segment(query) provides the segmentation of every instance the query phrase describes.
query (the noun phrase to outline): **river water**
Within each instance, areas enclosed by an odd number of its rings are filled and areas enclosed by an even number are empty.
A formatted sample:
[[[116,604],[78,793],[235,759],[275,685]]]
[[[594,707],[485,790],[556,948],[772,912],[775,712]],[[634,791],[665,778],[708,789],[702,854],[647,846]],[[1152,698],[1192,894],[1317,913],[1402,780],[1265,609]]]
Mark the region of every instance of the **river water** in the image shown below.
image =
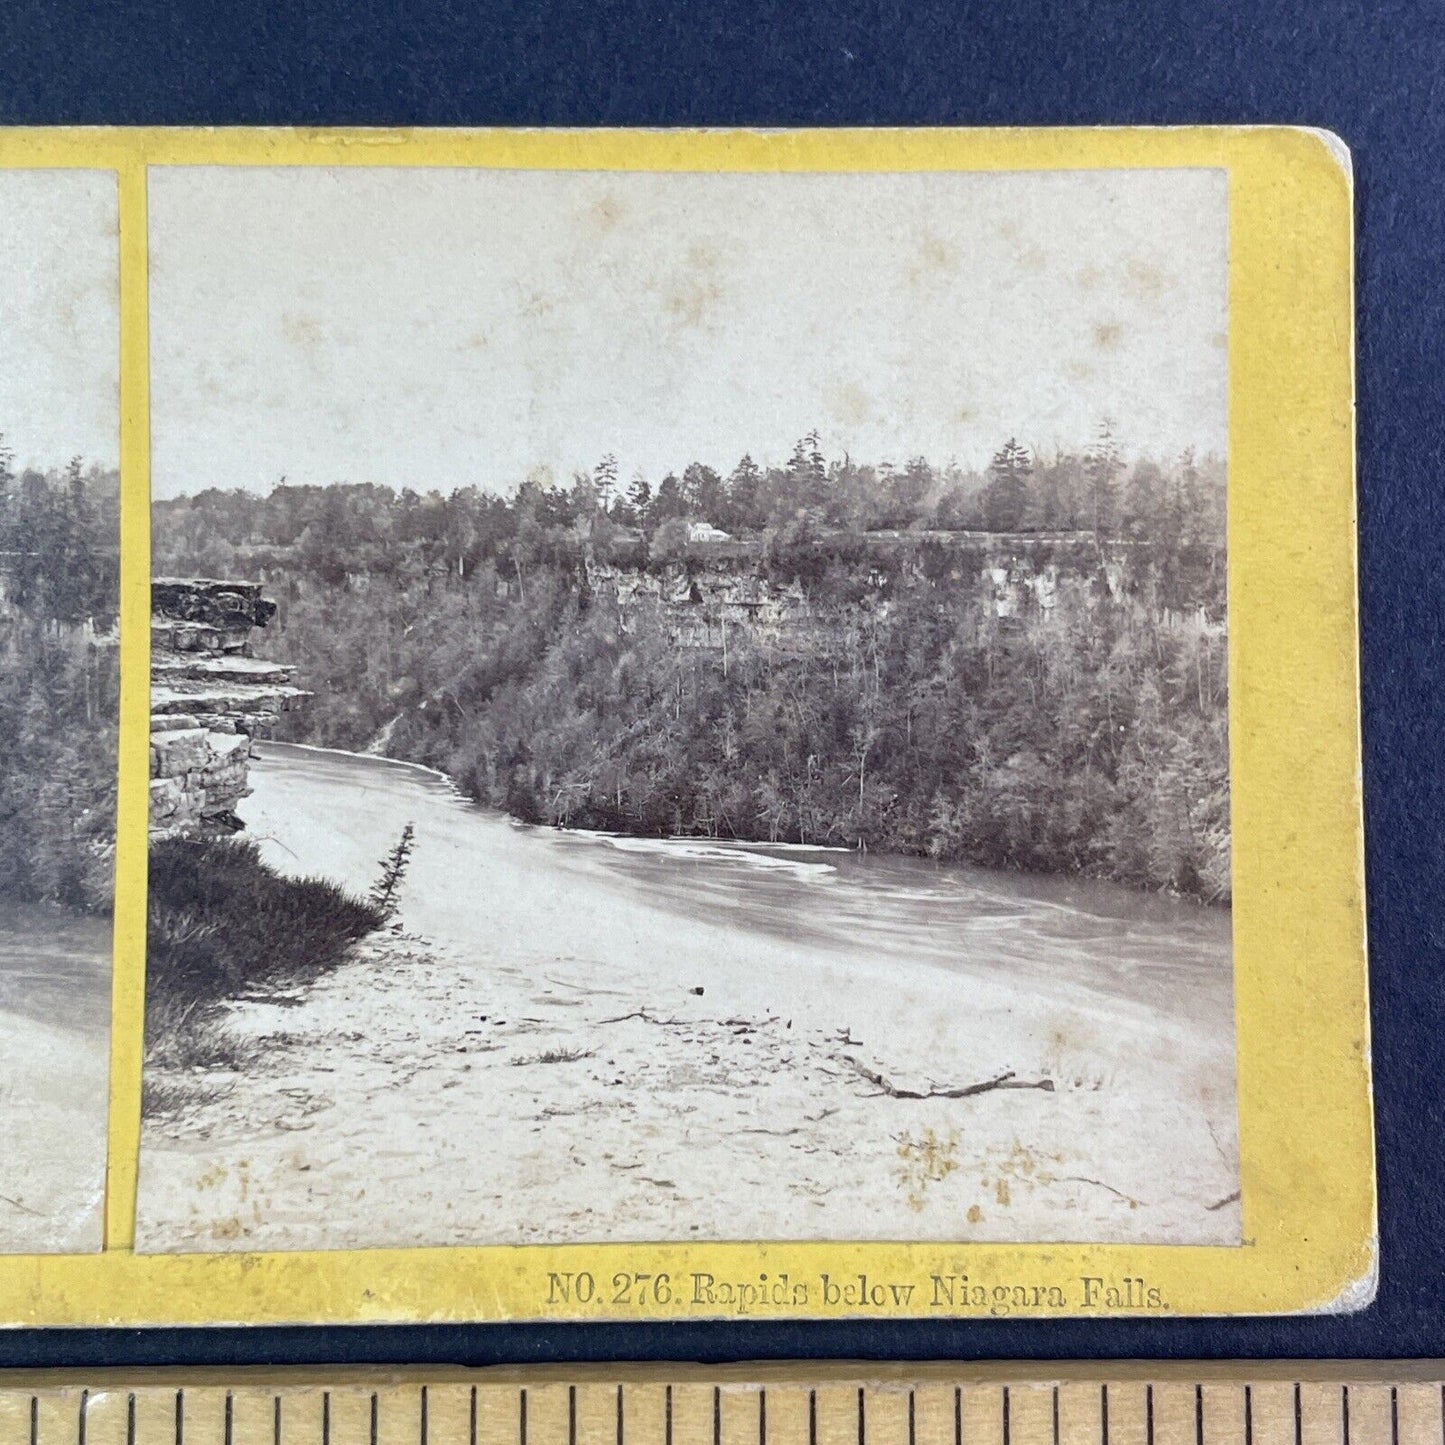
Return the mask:
[[[111,970],[111,922],[35,905],[0,903],[0,1141],[0,1252],[89,1250],[99,1245],[105,1157]]]
[[[525,826],[462,799],[447,780],[427,770],[370,757],[266,743],[255,772],[256,796],[241,811],[257,819],[252,834],[276,835],[276,814],[294,794],[323,793],[329,847],[309,860],[359,889],[370,883],[382,854],[409,821],[416,827],[417,846],[404,883],[404,912],[421,929],[453,937],[489,923],[489,912],[468,886],[482,885],[500,856],[523,857],[539,894],[559,902],[587,891],[589,910],[577,916],[577,945],[603,957],[615,941],[595,921],[626,922],[639,912],[663,912],[677,920],[677,945],[685,948],[687,921],[703,918],[727,929],[740,952],[757,936],[790,941],[850,963],[862,956],[898,967],[999,974],[1040,988],[1081,987],[1174,1014],[1184,1009],[1216,1030],[1232,1027],[1231,912],[1086,879],[1061,879],[849,850],[694,839],[659,840]],[[295,871],[298,860],[275,848],[272,862]]]

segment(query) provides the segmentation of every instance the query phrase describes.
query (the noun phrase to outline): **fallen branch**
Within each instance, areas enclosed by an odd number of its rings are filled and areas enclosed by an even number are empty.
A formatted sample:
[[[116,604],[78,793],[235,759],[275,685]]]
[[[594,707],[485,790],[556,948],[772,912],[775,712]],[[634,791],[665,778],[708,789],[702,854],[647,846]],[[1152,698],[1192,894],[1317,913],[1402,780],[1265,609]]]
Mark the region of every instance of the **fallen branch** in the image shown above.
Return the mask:
[[[886,1096],[894,1098],[920,1100],[937,1098],[956,1099],[970,1097],[999,1089],[1021,1089],[1054,1092],[1055,1086],[1051,1079],[1019,1080],[1012,1070],[990,1079],[953,1088],[920,1090],[911,1090],[896,1086],[882,1075],[849,1056],[840,1054],[839,1058]]]
[[[598,1026],[636,1019],[649,1023],[664,1026],[683,1026],[687,1021],[679,1019],[664,1019],[653,1016],[644,1009],[639,1009],[626,1014],[596,1021]]]
[[[616,997],[625,996],[621,990],[616,990],[599,988],[589,985],[579,984],[544,973],[543,977],[545,981],[555,986],[590,995],[604,995]]]

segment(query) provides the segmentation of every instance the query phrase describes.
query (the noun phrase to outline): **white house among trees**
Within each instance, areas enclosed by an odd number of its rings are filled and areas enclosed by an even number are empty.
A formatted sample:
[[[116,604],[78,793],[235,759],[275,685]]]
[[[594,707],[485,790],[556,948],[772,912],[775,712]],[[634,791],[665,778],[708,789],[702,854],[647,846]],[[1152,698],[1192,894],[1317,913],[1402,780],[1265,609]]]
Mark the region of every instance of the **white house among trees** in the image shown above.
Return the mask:
[[[691,522],[688,526],[688,534],[687,539],[689,543],[706,542],[715,542],[731,540],[731,534],[707,522]]]

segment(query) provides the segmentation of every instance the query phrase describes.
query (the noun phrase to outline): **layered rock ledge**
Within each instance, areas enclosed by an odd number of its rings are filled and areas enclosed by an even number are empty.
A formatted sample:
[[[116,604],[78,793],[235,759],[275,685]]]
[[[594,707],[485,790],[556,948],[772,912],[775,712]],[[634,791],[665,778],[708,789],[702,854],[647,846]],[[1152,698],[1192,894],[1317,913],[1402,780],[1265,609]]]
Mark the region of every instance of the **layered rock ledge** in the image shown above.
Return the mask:
[[[303,704],[310,694],[291,683],[294,667],[250,656],[253,629],[268,625],[276,614],[276,604],[261,595],[261,584],[226,580],[164,578],[152,583],[150,826],[153,834],[224,832],[239,826],[233,809],[247,793],[251,738],[268,733],[281,714]]]

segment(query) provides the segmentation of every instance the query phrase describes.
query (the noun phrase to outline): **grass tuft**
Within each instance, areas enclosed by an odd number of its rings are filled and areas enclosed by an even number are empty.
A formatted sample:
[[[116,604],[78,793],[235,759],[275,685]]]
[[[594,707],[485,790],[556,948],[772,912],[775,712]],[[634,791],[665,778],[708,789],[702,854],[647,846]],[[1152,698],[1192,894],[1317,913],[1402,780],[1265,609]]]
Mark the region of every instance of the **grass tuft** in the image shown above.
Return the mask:
[[[592,1057],[595,1051],[576,1048],[552,1048],[535,1055],[519,1056],[511,1061],[514,1066],[523,1066],[535,1064],[550,1064],[572,1062]]]

